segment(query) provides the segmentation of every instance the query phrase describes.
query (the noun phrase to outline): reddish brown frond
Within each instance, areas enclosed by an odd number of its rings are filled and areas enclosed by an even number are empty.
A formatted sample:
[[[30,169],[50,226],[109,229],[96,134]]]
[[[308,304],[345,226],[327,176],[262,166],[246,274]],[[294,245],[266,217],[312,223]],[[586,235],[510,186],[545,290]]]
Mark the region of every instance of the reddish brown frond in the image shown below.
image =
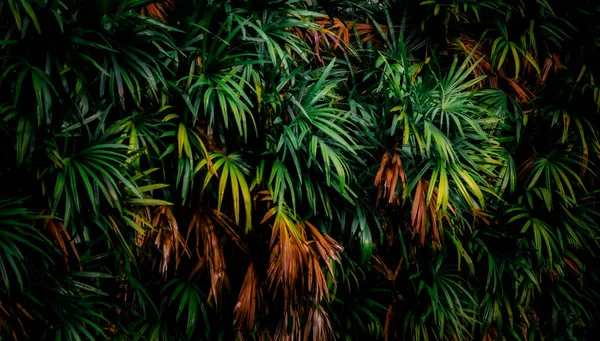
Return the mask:
[[[249,253],[249,250],[236,229],[235,228],[235,222],[230,218],[221,212],[215,209],[210,210],[210,215],[214,222],[219,225],[222,229],[235,244],[244,252]]]
[[[316,302],[320,302],[324,298],[329,299],[329,289],[327,284],[327,280],[323,271],[320,263],[318,257],[313,257],[310,258],[308,266],[309,270],[313,275],[308,277],[308,292],[312,294]],[[327,266],[331,266],[330,262],[326,262]]]
[[[333,340],[333,331],[329,317],[321,305],[316,305],[309,310],[304,330],[304,336],[303,340],[306,341],[310,340],[312,335],[312,341],[322,341]]]
[[[412,231],[413,239],[415,235],[420,235],[420,244],[423,245],[425,240],[427,221],[426,212],[427,208],[426,195],[426,187],[424,180],[419,180],[415,191],[413,204],[411,212]]]
[[[273,245],[268,272],[268,275],[271,287],[282,288],[284,296],[284,300],[288,306],[297,295],[297,289],[300,282],[301,276],[307,269],[308,260],[310,253],[304,242],[304,230],[297,231],[297,226],[290,221],[290,219],[282,214],[277,214],[273,227],[273,233],[277,238],[277,242]]]
[[[160,266],[161,272],[165,274],[168,268],[168,263],[172,252],[174,249],[175,263],[176,263],[175,268],[179,268],[180,258],[180,248],[182,253],[186,253],[190,256],[187,245],[179,231],[179,227],[176,219],[171,210],[168,206],[161,206],[156,209],[151,223],[154,228],[160,231],[155,239],[154,244],[162,251],[163,255]]]
[[[273,339],[271,337],[270,333],[266,330],[263,330],[258,332],[258,340],[261,341],[272,341]]]
[[[19,303],[16,303],[16,305],[20,312],[24,315],[30,320],[34,320],[33,316]]]
[[[258,279],[254,264],[251,263],[248,268],[238,297],[238,301],[234,309],[235,319],[234,317],[234,322],[238,328],[246,330],[251,330],[254,325],[257,313],[260,309],[260,304],[263,300],[263,295],[260,283]]]
[[[49,237],[54,243],[61,251],[67,270],[69,270],[69,257],[70,251],[79,263],[80,260],[76,245],[72,242],[71,237],[68,232],[64,227],[63,222],[50,217],[44,219],[44,229],[47,233]],[[43,211],[41,215],[49,215],[49,211]]]
[[[381,36],[380,32],[374,24],[366,23],[354,23],[354,27],[361,38],[361,43],[364,43],[368,41],[376,41],[378,37],[379,39]],[[384,25],[379,26],[384,35],[388,33],[388,27]]]
[[[483,341],[494,341],[498,340],[498,333],[496,328],[495,327],[491,327],[484,336],[482,340]]]
[[[492,88],[498,88],[498,80],[499,78],[497,74],[490,74],[487,79],[488,79],[489,86]]]
[[[348,45],[350,44],[350,35],[349,28],[351,28],[354,22],[345,23],[338,18],[334,17],[334,18],[327,17],[321,18],[315,19],[315,23],[323,28],[336,33],[336,37],[345,44]]]
[[[273,339],[279,341],[298,341],[302,340],[302,333],[303,329],[301,327],[302,306],[296,307],[289,307],[283,314],[276,328],[275,333]]]
[[[196,263],[196,264],[189,274],[189,278],[190,280],[194,278],[200,273],[204,270],[206,263],[205,259],[201,257],[200,257]]]
[[[201,233],[199,227],[201,223],[200,219],[204,213],[201,209],[194,214],[191,219],[189,224],[188,229],[185,240],[186,245],[190,248],[190,238],[193,231],[195,236],[195,249],[194,247],[195,254],[198,259],[202,259],[203,257],[200,251],[200,241]]]
[[[159,272],[166,276],[172,256],[175,256],[175,269],[179,268],[180,256],[185,253],[190,257],[190,253],[186,243],[179,231],[179,227],[176,219],[171,210],[168,206],[159,206],[151,214],[149,222],[151,228],[143,234],[138,233],[136,240],[138,247],[147,249],[153,243],[162,254],[158,263]],[[145,219],[143,216],[138,214],[135,221],[142,226]]]
[[[372,258],[374,262],[372,264],[374,269],[381,273],[383,275],[389,278],[393,276],[392,272],[383,261],[379,256],[376,255]]]
[[[542,74],[540,78],[540,84],[545,84],[547,78],[551,70],[555,73],[564,68],[560,60],[560,55],[557,53],[552,53],[551,55],[547,57],[544,63],[542,70]]]
[[[271,245],[272,249],[267,274],[270,289],[276,294],[280,289],[283,293],[283,299],[286,313],[276,329],[275,340],[298,340],[302,333],[299,322],[302,315],[301,306],[306,294],[310,294],[311,300],[317,304],[330,295],[326,275],[323,270],[323,265],[333,274],[332,261],[340,261],[340,253],[343,249],[339,243],[330,237],[322,234],[315,226],[308,222],[301,222],[283,207],[279,212],[274,206],[265,217],[265,222],[273,217]],[[330,335],[331,328],[327,315],[320,311],[311,311],[308,318],[313,318],[309,333],[305,330],[303,334],[306,339],[309,334],[321,338],[322,335]],[[293,330],[294,335],[287,334],[287,330]],[[290,324],[294,327],[289,328]]]
[[[390,340],[390,331],[393,327],[393,322],[395,315],[395,298],[390,304],[387,311],[386,316],[385,324],[383,333],[383,337],[384,341],[386,341]]]
[[[142,8],[141,13],[142,15],[163,21],[166,21],[167,17],[167,13],[173,9],[176,0],[161,0],[151,4],[147,5]]]
[[[376,177],[374,183],[375,185],[379,185],[381,183],[383,174],[387,166],[387,165],[389,158],[389,153],[387,152],[385,152],[382,158],[382,160],[380,164],[380,167],[376,175]]]
[[[427,235],[431,233],[432,243],[434,248],[441,246],[441,239],[440,239],[442,224],[442,218],[448,218],[447,214],[442,217],[434,205],[427,201],[427,194],[430,183],[427,180],[420,179],[417,184],[414,196],[412,209],[411,212],[412,232],[413,238],[418,234],[420,245],[424,245]],[[434,188],[431,202],[437,202],[437,188]],[[451,208],[450,204],[448,207]]]
[[[336,18],[333,19],[334,25],[331,25],[332,21],[329,17],[315,19],[315,23],[320,26],[320,29],[305,29],[298,27],[291,28],[291,31],[311,47],[319,63],[323,64],[323,60],[320,53],[326,50],[335,51],[337,50],[345,53],[349,52],[354,53],[350,45],[348,29],[343,22]]]
[[[208,265],[210,274],[211,284],[209,299],[213,298],[218,309],[221,307],[221,301],[223,286],[228,284],[228,280],[226,274],[225,256],[222,242],[218,237],[214,222],[209,214],[200,208],[193,216],[188,229],[188,234],[185,239],[188,240],[192,231],[196,233],[196,255],[203,260]],[[203,252],[202,257],[200,257],[199,246],[199,238],[202,238],[202,246]]]
[[[502,79],[507,82],[509,86],[514,92],[515,93],[520,104],[525,104],[529,102],[533,97],[533,93],[528,89],[520,82],[509,77],[504,77],[506,76],[501,75]]]
[[[310,234],[311,238],[310,246],[315,250],[319,256],[325,263],[330,273],[333,274],[333,270],[331,262],[333,260],[339,262],[340,260],[340,254],[343,250],[343,246],[328,235],[322,235],[314,225],[307,221],[305,224],[309,229]]]
[[[537,154],[535,154],[525,160],[520,166],[518,172],[518,177],[519,183],[522,183],[530,174],[533,168],[535,160],[537,159]]]
[[[17,336],[17,329],[15,325],[18,325],[18,329],[23,335],[27,336],[27,331],[25,330],[23,322],[13,310],[12,308],[4,305],[7,303],[0,300],[0,332],[6,332],[6,326],[13,326],[13,329],[10,334],[13,341],[18,341],[19,339]],[[32,320],[33,319],[29,313],[25,311],[27,317]],[[4,294],[4,292],[1,293]]]
[[[565,256],[564,258],[563,256],[563,260],[567,266],[575,272],[578,276],[581,275],[581,268],[571,259]]]
[[[377,202],[382,198],[386,198],[388,204],[393,204],[398,202],[397,195],[396,196],[398,179],[401,179],[402,189],[405,189],[406,179],[406,174],[399,154],[394,152],[391,158],[388,152],[385,152],[378,171],[375,178],[374,184],[379,187]]]

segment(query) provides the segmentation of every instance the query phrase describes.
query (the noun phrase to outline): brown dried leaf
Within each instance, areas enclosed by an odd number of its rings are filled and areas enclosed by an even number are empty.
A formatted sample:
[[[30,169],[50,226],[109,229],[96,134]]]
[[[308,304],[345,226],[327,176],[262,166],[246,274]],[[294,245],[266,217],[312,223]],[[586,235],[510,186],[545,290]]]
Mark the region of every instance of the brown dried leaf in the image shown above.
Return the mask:
[[[143,249],[149,249],[151,244],[154,244],[161,253],[160,259],[158,263],[159,272],[166,276],[172,256],[175,256],[175,269],[178,269],[180,262],[180,256],[186,254],[191,257],[188,247],[180,232],[177,221],[171,210],[168,206],[158,206],[152,213],[148,208],[147,212],[143,210],[138,212],[135,217],[135,221],[141,226],[145,226],[149,225],[150,229],[143,233],[137,233],[136,238],[136,244]]]
[[[495,327],[491,327],[484,336],[482,341],[494,341],[498,340],[498,333]]]
[[[374,184],[379,187],[377,202],[378,203],[381,198],[387,198],[388,204],[393,204],[397,202],[397,194],[396,196],[398,180],[399,178],[402,184],[402,188],[405,189],[406,179],[406,175],[399,154],[394,152],[391,160],[389,153],[386,151],[382,158],[379,169],[375,178]]]
[[[384,262],[379,256],[375,255],[372,259],[374,260],[373,268],[378,271],[383,275],[389,278],[393,275],[391,271]]]
[[[435,206],[427,201],[427,194],[429,185],[430,185],[428,181],[420,179],[417,184],[414,196],[413,204],[411,212],[412,232],[412,236],[419,235],[419,241],[420,245],[424,245],[428,232],[431,233],[433,247],[436,248],[441,246],[441,240],[440,238],[442,223],[441,219],[445,217],[449,222],[447,214],[441,217]],[[431,199],[432,203],[437,201],[437,188],[433,190],[433,194]],[[449,204],[448,206],[452,211],[452,208]]]
[[[518,81],[504,76],[501,72],[499,75],[502,79],[506,81],[510,87],[515,93],[520,104],[525,104],[530,101],[534,94],[528,89]]]
[[[263,300],[263,294],[254,265],[251,263],[248,268],[238,297],[238,301],[234,309],[235,319],[234,317],[234,322],[238,328],[246,330],[251,330],[254,325],[257,313],[260,309],[260,304]]]
[[[536,159],[537,159],[537,155],[535,152],[531,157],[527,158],[520,166],[518,171],[518,175],[517,177],[519,181],[519,183],[522,183],[530,174],[533,169],[534,164]]]
[[[80,259],[77,249],[68,232],[64,227],[63,222],[50,217],[44,219],[44,229],[49,235],[49,237],[54,243],[62,252],[64,261],[68,271],[69,269],[69,249],[79,263]],[[49,211],[43,211],[41,215],[49,215]],[[79,266],[81,270],[81,263]]]
[[[563,66],[560,60],[560,55],[555,52],[546,58],[542,70],[542,74],[540,78],[540,84],[545,84],[546,81],[549,74],[551,70],[556,73],[557,72],[562,69],[563,69]]]
[[[198,257],[200,257],[199,246],[199,239],[201,236],[203,252],[202,258],[205,263],[208,264],[211,282],[211,287],[209,295],[209,300],[213,298],[218,310],[221,306],[221,302],[223,286],[228,284],[228,283],[223,245],[218,236],[212,218],[204,210],[199,209],[194,215],[190,223],[186,240],[189,240],[191,231],[194,231],[196,235],[196,252]]]
[[[286,313],[280,321],[275,334],[275,340],[297,340],[301,338],[300,318],[302,314],[303,301],[306,294],[310,294],[313,302],[318,304],[325,297],[329,297],[327,281],[321,262],[325,265],[330,273],[333,273],[332,261],[339,261],[342,246],[330,237],[322,234],[315,226],[308,222],[301,222],[283,207],[279,212],[275,206],[266,217],[265,222],[273,217],[271,245],[272,249],[267,274],[270,290],[274,290],[274,295],[280,289],[283,293],[283,299]],[[319,311],[311,311],[308,318],[313,318],[310,330],[311,335],[320,337],[330,330],[327,315]],[[304,338],[308,337],[307,330],[305,325]],[[287,334],[288,329],[293,330],[292,335]],[[293,326],[288,328],[289,324]]]
[[[333,329],[328,315],[325,311],[321,305],[316,305],[309,310],[304,330],[304,336],[303,340],[308,341],[312,335],[312,341],[325,341],[334,339],[333,333]]]
[[[578,275],[581,275],[581,270],[579,266],[573,261],[571,259],[567,257],[563,257],[563,261]]]
[[[165,275],[168,269],[169,262],[172,254],[175,256],[175,268],[179,268],[180,258],[180,247],[183,253],[187,253],[190,256],[186,243],[179,231],[178,223],[169,206],[158,206],[155,210],[151,223],[157,233],[154,239],[154,244],[163,254],[159,267],[159,271]]]
[[[386,315],[386,317],[384,329],[384,340],[387,341],[390,339],[390,329],[392,328],[393,324],[393,320],[395,315],[394,310],[395,302],[395,298],[392,303],[391,302],[389,306]]]
[[[175,4],[175,0],[161,0],[151,4],[147,5],[142,8],[141,13],[142,15],[156,19],[164,22],[167,18],[167,12],[171,11]]]

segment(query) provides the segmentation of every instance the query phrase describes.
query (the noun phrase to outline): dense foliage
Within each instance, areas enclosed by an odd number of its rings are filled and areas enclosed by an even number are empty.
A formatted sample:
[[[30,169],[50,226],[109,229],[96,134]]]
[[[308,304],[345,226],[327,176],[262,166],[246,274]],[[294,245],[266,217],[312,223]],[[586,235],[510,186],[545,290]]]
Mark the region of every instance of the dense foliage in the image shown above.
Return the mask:
[[[595,1],[540,0],[320,1],[181,0],[0,0],[0,180],[0,340],[476,340],[592,340],[598,333],[600,283],[598,262],[600,218],[598,190],[600,90],[594,79],[600,75],[600,5]]]

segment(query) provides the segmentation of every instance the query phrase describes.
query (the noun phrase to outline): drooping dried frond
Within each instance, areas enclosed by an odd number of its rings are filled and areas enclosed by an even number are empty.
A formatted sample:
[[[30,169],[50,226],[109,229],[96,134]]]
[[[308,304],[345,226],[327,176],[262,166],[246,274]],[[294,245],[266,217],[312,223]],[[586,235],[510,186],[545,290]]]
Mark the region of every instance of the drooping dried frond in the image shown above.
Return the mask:
[[[238,328],[248,331],[254,326],[255,320],[260,309],[260,305],[263,299],[261,283],[258,278],[254,264],[252,262],[248,268],[239,294],[237,304],[235,305],[234,312],[235,315],[234,322]]]
[[[339,254],[342,250],[341,245],[328,236],[322,235],[315,226],[308,222],[301,222],[283,207],[279,212],[277,207],[273,207],[264,217],[263,223],[275,216],[272,224],[271,253],[268,271],[268,280],[272,289],[282,289],[284,302],[287,313],[277,329],[275,339],[281,339],[276,336],[279,335],[284,339],[297,339],[300,334],[294,336],[287,333],[288,323],[292,323],[294,332],[299,332],[299,321],[303,312],[301,303],[305,294],[309,294],[312,300],[318,303],[324,298],[329,298],[329,291],[322,263],[333,273],[331,262],[340,260]],[[326,331],[330,331],[329,321],[321,320],[327,318],[326,314],[312,311],[312,316],[316,319],[310,330],[311,335],[321,335]],[[304,337],[309,336],[305,330]]]
[[[333,269],[331,261],[340,262],[340,254],[343,250],[342,245],[332,238],[330,236],[321,234],[317,228],[314,225],[307,221],[303,222],[307,228],[308,226],[308,231],[310,247],[315,250],[320,259],[325,262],[326,266],[331,274],[333,274]]]
[[[308,248],[305,243],[306,239],[306,235],[301,226],[283,212],[277,212],[272,228],[273,229],[271,241],[272,250],[269,263],[268,276],[271,287],[275,289],[282,288],[286,305],[291,305],[297,294],[296,291],[298,284],[303,284],[302,275],[307,269],[307,265],[311,256]],[[275,207],[268,212],[276,211]]]
[[[209,266],[211,288],[209,298],[213,298],[216,306],[220,308],[223,286],[228,284],[223,244],[217,233],[216,228],[211,216],[205,211],[201,209],[194,214],[190,223],[186,240],[188,240],[192,231],[194,231],[196,238],[196,254],[199,258],[199,262],[205,262]],[[200,258],[199,246],[200,242],[199,238],[201,238],[203,252]]]
[[[542,68],[542,74],[539,80],[541,84],[545,84],[550,71],[552,71],[555,73],[564,68],[560,60],[560,56],[558,53],[554,52],[547,57]]]
[[[278,288],[281,284],[284,294],[284,299],[288,302],[292,301],[298,284],[309,292],[314,294],[318,301],[329,294],[320,261],[324,262],[329,271],[333,272],[331,261],[339,261],[339,254],[343,249],[340,244],[328,236],[324,236],[309,222],[300,223],[285,213],[277,213],[273,225],[271,262],[269,269],[269,277],[271,284]],[[307,272],[307,278],[300,277]],[[276,209],[274,207],[270,212]]]
[[[23,321],[33,321],[34,319],[30,313],[19,303],[4,302],[0,299],[0,332],[4,332],[7,330],[7,326],[11,326],[12,328],[10,335],[11,340],[16,341],[20,339],[16,333],[20,332],[27,337],[27,332]],[[0,291],[0,294],[7,294],[4,292]]]
[[[216,209],[212,209],[209,215],[213,220],[227,235],[236,245],[241,250],[245,252],[245,253],[249,253],[247,246],[241,236],[238,232],[235,227],[237,226],[233,220]],[[189,237],[189,230],[188,235]]]
[[[394,271],[386,265],[384,261],[378,256],[374,256],[373,259],[373,268],[378,271],[383,275],[390,281],[395,281],[398,275],[404,261],[404,260],[405,259],[401,258],[395,270]]]
[[[142,235],[138,235],[136,242],[140,248],[147,248],[149,244],[153,244],[161,252],[161,256],[158,265],[159,272],[166,276],[172,256],[175,258],[175,270],[179,267],[181,254],[186,254],[190,256],[189,250],[182,235],[179,231],[179,227],[176,219],[171,210],[168,206],[158,206],[152,213],[150,223],[152,228],[148,230]]]
[[[378,29],[377,26],[371,23],[362,23],[356,22],[354,26],[358,34],[362,38],[359,40],[363,43],[370,41],[374,42],[377,47],[381,43],[380,39],[381,37],[381,33]],[[379,25],[379,27],[384,34],[388,34],[389,28],[385,25]]]
[[[309,29],[297,27],[290,28],[294,34],[310,46],[319,63],[323,64],[322,52],[327,51],[339,51],[343,53],[351,50],[350,45],[331,31],[331,30],[324,28]]]
[[[494,341],[498,340],[498,333],[496,328],[492,327],[491,327],[484,336],[482,341]]]
[[[374,23],[359,22],[354,20],[343,21],[336,17],[323,17],[315,19],[315,23],[334,34],[347,46],[351,46],[352,40],[355,34],[358,34],[361,43],[372,41],[376,43],[380,43],[381,33],[388,34],[388,27],[385,25],[379,25],[380,31]]]
[[[436,208],[435,203],[437,200],[437,189],[433,189],[433,195],[431,201],[427,201],[427,195],[429,188],[429,182],[426,180],[420,179],[417,184],[414,195],[413,204],[411,212],[412,230],[412,236],[419,235],[419,244],[424,245],[427,236],[430,235],[432,239],[432,244],[434,248],[441,246],[440,234],[440,230],[442,226],[442,218]]]
[[[384,262],[379,256],[373,256],[373,260],[372,264],[373,268],[385,276],[388,277],[390,276],[392,272],[391,271]]]
[[[321,341],[334,340],[333,329],[328,315],[325,311],[322,306],[317,304],[310,309],[307,315],[306,323],[304,329],[304,334],[303,341],[307,341],[312,339],[312,341]]]
[[[319,29],[308,29],[297,27],[292,28],[293,33],[307,43],[311,47],[319,62],[323,64],[322,54],[325,50],[336,51],[347,54],[357,55],[353,48],[355,34],[358,34],[361,43],[372,42],[379,46],[382,43],[381,34],[376,25],[369,23],[363,23],[355,21],[344,21],[336,17],[323,16],[314,19],[314,23],[318,25]],[[385,35],[389,29],[384,25],[378,26]]]
[[[401,159],[398,153],[394,152],[391,158],[388,152],[385,152],[378,171],[375,178],[374,184],[379,187],[377,201],[383,198],[386,198],[388,204],[398,204],[398,198],[396,193],[398,181],[400,179],[403,191],[406,185],[406,174],[403,167]]]
[[[7,319],[12,315],[4,308],[2,300],[0,300],[0,330],[5,330],[7,325]],[[14,341],[18,340],[17,339],[16,331],[13,331],[11,336]],[[22,329],[22,322],[18,321],[21,323],[19,323]]]
[[[532,99],[534,95],[530,90],[517,80],[512,79],[508,77],[504,76],[502,72],[500,72],[499,75],[503,80],[507,82],[508,86],[513,90],[516,96],[519,103],[524,104],[528,103]]]
[[[386,314],[383,338],[386,341],[395,339],[396,335],[394,334],[394,338],[391,338],[391,334],[393,334],[393,330],[395,327],[393,324],[394,319],[396,314],[395,313],[396,298],[393,298],[391,303],[389,305]]]
[[[166,21],[167,17],[167,13],[173,9],[175,4],[175,0],[161,0],[151,4],[147,5],[142,8],[141,13],[142,15],[146,16],[163,21]]]
[[[328,30],[336,35],[344,44],[349,45],[351,36],[350,31],[353,26],[353,22],[346,23],[338,18],[323,17],[321,18],[316,18],[314,22],[321,27]]]
[[[302,308],[301,304],[296,307],[287,307],[279,321],[275,330],[274,334],[273,339],[279,341],[297,341],[303,339],[302,334],[303,331],[301,323]]]
[[[62,254],[67,270],[69,270],[69,259],[70,251],[79,263],[80,259],[77,249],[68,232],[64,227],[64,225],[61,221],[49,216],[49,211],[44,211],[40,214],[48,217],[44,219],[44,229],[48,234],[50,238],[54,243],[60,250]]]

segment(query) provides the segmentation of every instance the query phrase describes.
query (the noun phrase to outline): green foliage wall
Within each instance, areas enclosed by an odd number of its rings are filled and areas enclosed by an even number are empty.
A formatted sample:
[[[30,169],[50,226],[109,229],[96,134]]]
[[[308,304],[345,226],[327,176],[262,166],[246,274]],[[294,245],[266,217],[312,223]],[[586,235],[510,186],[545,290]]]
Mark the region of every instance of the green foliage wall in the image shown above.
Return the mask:
[[[599,275],[597,261],[600,215],[598,201],[600,92],[594,80],[599,73],[600,7],[593,1],[468,1],[294,1],[0,0],[0,272],[0,340],[538,340],[549,339],[592,340],[598,333]]]

